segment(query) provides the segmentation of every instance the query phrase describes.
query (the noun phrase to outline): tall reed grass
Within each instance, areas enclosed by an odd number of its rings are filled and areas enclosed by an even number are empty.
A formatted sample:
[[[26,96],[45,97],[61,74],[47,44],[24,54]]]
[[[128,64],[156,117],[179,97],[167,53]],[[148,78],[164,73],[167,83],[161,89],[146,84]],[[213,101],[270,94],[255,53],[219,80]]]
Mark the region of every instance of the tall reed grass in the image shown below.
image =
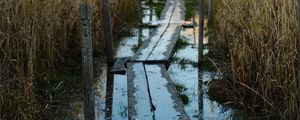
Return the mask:
[[[299,114],[297,107],[298,102],[297,75],[298,68],[297,61],[299,59],[297,56],[298,43],[297,24],[297,9],[298,5],[296,0],[216,0],[214,4],[216,5],[214,30],[215,40],[214,44],[215,48],[222,51],[214,51],[219,59],[224,62],[219,65],[223,68],[223,72],[227,72],[227,78],[230,84],[230,89],[235,92],[238,98],[235,102],[240,103],[246,109],[255,113],[265,113],[273,115],[281,119],[296,119]]]
[[[46,90],[40,83],[40,79],[48,79],[49,73],[57,69],[63,69],[75,60],[77,62],[72,66],[80,66],[80,22],[79,7],[83,0],[0,0],[0,120],[11,119],[27,119],[31,120],[36,119],[40,119],[40,113],[47,107],[42,104],[44,100],[43,96]],[[132,21],[136,18],[135,11],[135,2],[132,0],[111,0],[111,7],[114,33],[119,35],[127,31],[130,26]],[[104,45],[101,16],[101,0],[89,0],[93,10],[92,23],[93,21],[93,35],[95,56],[102,56]],[[50,95],[49,97],[54,97]]]

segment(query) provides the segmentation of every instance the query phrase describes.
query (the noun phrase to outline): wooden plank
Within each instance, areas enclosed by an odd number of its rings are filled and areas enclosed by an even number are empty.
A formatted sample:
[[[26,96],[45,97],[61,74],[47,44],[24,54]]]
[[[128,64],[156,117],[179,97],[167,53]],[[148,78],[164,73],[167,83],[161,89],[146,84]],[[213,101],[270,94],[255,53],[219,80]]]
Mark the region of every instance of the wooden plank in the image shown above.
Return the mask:
[[[176,44],[176,43],[180,36],[180,33],[182,26],[178,24],[171,24],[166,31],[166,32],[162,37],[147,59],[147,61],[167,61],[171,58],[173,50]]]
[[[114,74],[123,74],[123,76],[126,72],[126,68],[125,64],[132,58],[128,57],[124,57],[122,58],[117,58],[116,62],[115,62],[113,67],[112,68],[110,72]]]
[[[93,68],[92,45],[91,16],[91,8],[88,4],[84,4],[80,6],[81,23],[82,35],[82,80],[83,84],[84,102],[84,118],[87,120],[95,120],[95,110],[94,105],[95,107],[94,95],[93,74]]]
[[[175,3],[173,13],[171,19],[170,17],[170,22],[168,23],[173,23],[177,24],[175,23],[180,24],[184,24],[185,22],[185,11],[184,2],[181,0],[171,0],[169,1],[174,1]]]
[[[168,0],[165,4],[164,8],[160,16],[159,23],[164,24],[169,24],[171,18],[173,14],[175,7],[176,4],[175,4],[174,0]]]
[[[155,119],[160,120],[175,120],[173,119],[182,120],[186,120],[190,119],[184,110],[184,108],[183,104],[181,100],[178,96],[179,96],[174,84],[171,79],[164,65],[160,64],[156,65],[145,65],[145,67],[147,74],[149,85],[150,92],[153,104],[156,108],[155,113]]]
[[[134,56],[132,60],[133,61],[146,61],[149,56],[158,42],[165,32],[168,26],[168,25],[163,24],[165,25],[159,25],[155,31],[150,36],[142,45],[138,50]]]
[[[146,73],[145,72],[143,63],[139,62],[140,63],[129,63],[127,64],[128,68],[128,113],[129,115],[128,116],[130,120],[134,119],[143,120],[152,120],[153,118],[153,113],[151,110],[151,103],[149,94],[148,90]]]

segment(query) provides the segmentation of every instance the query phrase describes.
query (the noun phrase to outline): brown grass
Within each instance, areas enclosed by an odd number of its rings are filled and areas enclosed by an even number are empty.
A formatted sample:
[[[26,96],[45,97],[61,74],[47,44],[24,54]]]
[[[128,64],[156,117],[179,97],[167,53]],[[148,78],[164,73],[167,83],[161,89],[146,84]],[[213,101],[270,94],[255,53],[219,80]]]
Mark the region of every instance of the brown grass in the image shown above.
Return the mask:
[[[39,83],[39,79],[46,79],[47,74],[56,69],[65,68],[61,66],[67,66],[74,60],[80,63],[80,24],[79,7],[82,2],[81,0],[0,0],[0,119],[28,119],[30,120],[39,118],[39,114],[46,108],[41,104],[42,99],[41,95],[46,93],[37,93],[42,90],[37,89],[45,89]],[[119,35],[125,32],[131,26],[130,22],[136,18],[135,11],[135,2],[131,0],[113,0],[111,3],[111,8],[112,12],[114,33]],[[93,10],[93,35],[95,56],[101,56],[104,48],[102,35],[101,0],[89,0]],[[115,36],[116,40],[119,36]],[[77,64],[76,64],[74,66],[81,66]]]
[[[224,51],[224,44],[225,46],[225,52],[215,52],[215,54],[224,57],[220,57],[224,62],[219,66],[222,66],[224,72],[228,72],[227,77],[232,84],[232,88],[237,89],[240,102],[244,104],[245,108],[250,111],[255,112],[262,111],[268,114],[273,114],[282,119],[295,119],[299,116],[297,108],[298,91],[297,86],[297,73],[298,69],[297,64],[297,47],[298,42],[297,29],[297,0],[216,0],[215,2],[216,6],[214,31],[216,40],[215,47]]]

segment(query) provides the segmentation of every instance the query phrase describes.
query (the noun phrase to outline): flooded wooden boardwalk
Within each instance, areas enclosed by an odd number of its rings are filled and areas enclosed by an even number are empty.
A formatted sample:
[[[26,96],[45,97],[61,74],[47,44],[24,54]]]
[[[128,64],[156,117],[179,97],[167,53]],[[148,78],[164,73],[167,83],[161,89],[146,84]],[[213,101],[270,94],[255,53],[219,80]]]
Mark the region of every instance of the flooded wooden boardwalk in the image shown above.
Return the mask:
[[[165,63],[169,61],[172,56],[173,50],[178,39],[179,39],[180,35],[181,28],[185,21],[184,15],[184,4],[182,0],[166,0],[165,6],[162,13],[159,21],[159,25],[149,37],[141,46],[136,53],[132,59],[131,62],[127,63],[128,69],[127,68],[128,86],[128,116],[130,120],[140,119],[141,120],[151,120],[156,119],[161,120],[176,119],[185,120],[190,119],[184,110],[183,104],[179,97],[174,84],[171,79],[168,73],[166,68]]]
[[[159,25],[150,36],[142,45],[138,50],[136,54],[133,58],[132,61],[148,62],[167,62],[170,58],[177,40],[178,40],[182,26],[183,25],[185,21],[184,15],[184,4],[182,0],[167,0],[159,21]]]

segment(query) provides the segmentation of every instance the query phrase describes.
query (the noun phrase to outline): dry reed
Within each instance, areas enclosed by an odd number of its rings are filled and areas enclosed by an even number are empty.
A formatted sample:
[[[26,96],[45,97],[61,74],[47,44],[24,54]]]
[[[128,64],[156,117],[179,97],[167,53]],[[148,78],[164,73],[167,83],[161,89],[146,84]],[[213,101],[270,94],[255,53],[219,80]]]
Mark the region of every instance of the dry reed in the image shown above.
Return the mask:
[[[68,64],[70,60],[75,59],[80,60],[80,24],[79,7],[82,2],[81,0],[0,0],[0,120],[10,119],[12,120],[27,119],[31,120],[35,119],[39,119],[39,115],[45,108],[42,104],[40,99],[44,99],[40,95],[45,93],[37,93],[40,91],[36,88],[42,89],[37,78],[42,78],[52,71],[56,69],[62,68]],[[135,12],[135,2],[131,0],[113,0],[111,3],[111,8],[112,12],[114,33],[119,34],[128,31],[129,23],[136,17]],[[100,0],[89,0],[93,10],[93,29],[94,49],[96,56],[101,56],[104,48],[102,35],[101,2]]]
[[[216,56],[224,62],[220,65],[224,72],[228,72],[227,77],[232,89],[236,89],[239,98],[237,102],[243,104],[244,108],[254,113],[261,112],[268,114],[274,115],[278,118],[283,119],[295,119],[299,116],[297,108],[298,97],[297,80],[297,73],[298,69],[297,64],[297,47],[298,42],[297,29],[297,0],[216,0],[215,2],[216,6],[214,32],[216,40],[214,44],[216,48],[223,51],[218,53],[215,49]]]

